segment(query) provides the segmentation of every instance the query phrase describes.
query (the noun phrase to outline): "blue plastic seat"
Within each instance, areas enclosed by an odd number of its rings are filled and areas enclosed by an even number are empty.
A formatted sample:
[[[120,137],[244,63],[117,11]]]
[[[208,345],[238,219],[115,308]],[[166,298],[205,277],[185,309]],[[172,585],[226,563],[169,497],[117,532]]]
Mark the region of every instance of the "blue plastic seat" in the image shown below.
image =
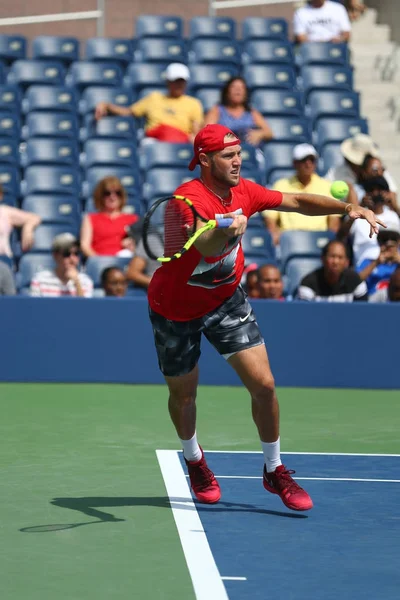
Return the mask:
[[[182,18],[178,16],[168,15],[161,16],[159,15],[141,15],[136,20],[135,37],[139,39],[144,37],[148,37],[152,38],[157,37],[167,37],[182,38],[183,32],[183,22]]]
[[[122,70],[120,65],[115,62],[99,62],[81,61],[72,63],[66,77],[66,85],[74,87],[80,91],[84,90],[88,86],[122,86]]]
[[[79,42],[77,38],[73,37],[49,36],[38,36],[33,40],[32,49],[33,58],[43,60],[55,60],[60,61],[67,66],[73,62],[79,60]]]
[[[85,116],[84,127],[81,132],[81,139],[85,141],[92,138],[119,139],[123,139],[128,140],[136,144],[137,139],[136,138],[137,132],[136,121],[131,117],[123,117],[115,116],[105,117],[97,121],[94,119],[93,115],[89,114]]]
[[[50,195],[37,194],[26,196],[23,200],[21,208],[27,211],[33,212],[41,217],[42,223],[47,224],[64,224],[71,225],[77,229],[81,228],[80,227],[81,216],[80,203],[75,197],[68,195],[58,195],[52,194]]]
[[[255,64],[259,63],[278,64],[294,64],[294,58],[291,44],[286,40],[247,40],[244,45],[242,59],[243,64]]]
[[[24,60],[17,60],[11,65],[7,78],[7,83],[18,85],[21,89],[25,89],[33,85],[52,85],[59,86],[64,84],[66,70],[62,63],[58,61]]]
[[[319,167],[319,171],[325,174],[333,167],[341,165],[344,161],[342,153],[340,147],[340,143],[332,143],[330,144],[326,144],[323,148],[320,155]]]
[[[189,22],[189,39],[192,40],[200,38],[228,39],[232,40],[236,39],[236,22],[234,19],[227,17],[204,17],[200,16],[191,18]]]
[[[62,224],[42,224],[37,227],[34,232],[34,242],[30,252],[34,253],[37,252],[51,252],[51,249],[54,237],[63,233],[70,233],[77,237],[79,236],[79,227],[68,223],[64,223]]]
[[[300,45],[299,52],[297,56],[297,63],[300,65],[312,64],[323,65],[335,64],[344,66],[349,65],[349,50],[348,45],[344,43],[314,42],[309,42]]]
[[[292,167],[281,168],[275,169],[270,173],[268,178],[267,187],[272,188],[277,181],[281,179],[284,179],[291,178],[295,173],[293,165]]]
[[[131,89],[123,87],[88,86],[83,92],[79,106],[79,112],[84,115],[95,110],[98,103],[102,102],[106,102],[114,104],[118,106],[125,107],[130,106],[134,101],[134,97]]]
[[[202,91],[209,88],[214,89],[220,88],[233,77],[238,75],[239,73],[238,67],[228,63],[223,65],[219,64],[190,64],[190,74],[191,78],[189,82],[189,88],[191,93],[197,93],[198,90]]]
[[[315,258],[320,259],[322,250],[328,242],[335,238],[335,234],[331,231],[306,231],[294,230],[292,231],[282,231],[280,238],[281,262],[284,271],[288,262],[294,258]]]
[[[220,103],[221,97],[221,93],[220,88],[211,88],[209,89],[198,89],[195,94],[195,96],[201,103],[205,112],[215,105]]]
[[[241,143],[242,152],[241,150],[242,162],[242,169],[249,169],[256,170],[259,168],[259,164],[257,160],[257,151],[255,147],[251,145],[246,143]]]
[[[0,60],[7,64],[9,64],[16,60],[21,59],[25,59],[26,53],[27,41],[25,37],[17,35],[0,35]]]
[[[318,120],[316,131],[315,130],[316,143],[320,151],[327,143],[336,143],[341,142],[345,139],[352,137],[360,133],[369,134],[368,122],[366,119],[348,118],[342,119],[339,114],[337,118],[326,118]]]
[[[16,275],[16,282],[18,290],[24,289],[28,290],[32,280],[37,273],[44,270],[54,270],[55,264],[51,252],[37,254],[33,253],[25,254],[21,256],[18,267],[18,272]]]
[[[88,61],[98,61],[105,62],[109,61],[119,63],[123,68],[133,60],[134,46],[132,39],[118,38],[102,38],[98,37],[88,39],[86,43],[86,49],[85,56]]]
[[[16,114],[20,114],[21,96],[21,92],[19,88],[14,85],[2,84],[0,87],[0,110],[2,113],[5,111],[11,112]]]
[[[15,138],[10,137],[0,137],[0,163],[3,164],[7,163],[12,165],[19,166],[19,140]]]
[[[21,154],[21,165],[25,168],[32,165],[61,165],[78,166],[79,162],[79,155],[78,142],[73,139],[45,138],[30,138],[27,142],[25,147]]]
[[[306,66],[301,69],[302,88],[306,97],[306,103],[310,93],[315,90],[353,90],[353,74],[350,68],[348,67],[337,65],[330,65],[325,67],[321,66]]]
[[[251,227],[245,231],[241,241],[243,251],[246,259],[247,255],[257,256],[261,258],[263,262],[272,261],[276,261],[276,254],[271,235],[265,227],[255,228],[257,227]]]
[[[85,180],[83,184],[83,195],[86,199],[91,196],[95,187],[100,180],[106,177],[117,177],[129,195],[137,197],[139,194],[141,182],[138,171],[131,168],[117,166],[109,167],[104,166],[98,167],[97,166],[86,169],[85,174]]]
[[[0,183],[2,187],[4,193],[12,195],[18,198],[20,195],[20,177],[19,168],[13,165],[0,164]]]
[[[274,138],[280,141],[287,141],[296,143],[311,142],[311,137],[310,124],[308,120],[303,117],[293,117],[278,117],[268,118],[268,123],[271,128],[274,135]]]
[[[273,171],[277,169],[289,169],[293,168],[293,149],[296,144],[285,142],[281,143],[277,141],[272,141],[263,145],[263,149],[266,163],[266,173],[267,181],[269,181]]]
[[[85,266],[85,271],[87,275],[91,278],[96,288],[101,287],[101,277],[102,273],[106,268],[113,267],[117,267],[124,271],[128,265],[132,258],[121,257],[115,256],[94,256],[87,259]]]
[[[3,194],[3,197],[1,201],[2,204],[5,205],[13,207],[18,208],[17,201],[17,199],[15,195],[11,194],[8,192],[7,192]]]
[[[138,41],[138,45],[135,54],[135,58],[136,62],[151,63],[155,62],[158,63],[172,62],[187,63],[187,55],[185,42],[181,39],[167,38],[145,38]]]
[[[79,197],[80,191],[80,177],[78,169],[70,166],[39,166],[35,165],[29,167],[25,170],[24,179],[21,184],[21,189],[23,197],[29,194],[47,193],[50,194],[70,194]]]
[[[73,113],[35,111],[27,114],[26,123],[22,132],[22,137],[25,139],[36,137],[53,137],[78,139],[78,134],[79,130],[77,117]]]
[[[243,20],[242,27],[242,37],[244,41],[251,39],[260,39],[264,40],[279,39],[288,39],[288,24],[286,20],[277,18],[248,17]]]
[[[191,63],[204,64],[227,64],[235,66],[240,64],[241,60],[241,55],[239,47],[235,40],[217,39],[209,39],[205,41],[200,39],[196,39],[191,44],[189,55],[189,59]]]
[[[90,139],[84,144],[83,153],[83,159],[82,161],[86,168],[97,166],[120,166],[135,169],[138,161],[136,147],[136,143],[126,140],[104,140]]]
[[[21,125],[19,115],[18,113],[14,113],[7,111],[0,111],[0,137],[10,137],[14,139],[19,140],[21,133]]]
[[[360,96],[358,92],[345,90],[329,91],[318,90],[309,94],[308,101],[308,113],[314,124],[321,118],[334,117],[349,117],[360,118]]]
[[[182,169],[187,168],[193,155],[193,148],[191,144],[176,144],[160,142],[155,142],[157,143],[147,145],[143,149],[143,154],[141,162],[141,168],[146,171],[155,168],[166,168],[166,167]]]
[[[293,258],[287,265],[285,273],[287,285],[285,290],[288,295],[294,295],[302,279],[311,272],[321,267],[321,260],[317,258]]]
[[[78,106],[78,98],[74,89],[63,86],[35,86],[30,87],[26,93],[22,103],[22,109],[25,114],[34,111],[52,111],[76,113]]]
[[[170,195],[174,193],[175,189],[183,183],[192,179],[196,176],[187,169],[154,168],[147,172],[145,182],[143,186],[143,196],[149,204],[156,199],[161,197]]]
[[[293,67],[290,65],[262,65],[258,64],[256,65],[250,64],[243,67],[243,76],[247,83],[248,87],[252,90],[259,88],[284,89],[293,90],[296,84],[296,76]]]
[[[295,90],[271,90],[257,89],[252,93],[251,100],[252,106],[266,116],[304,116],[304,98],[302,92]]]
[[[155,63],[132,63],[128,66],[124,80],[124,85],[129,88],[133,89],[136,94],[143,88],[151,86],[155,86],[157,87],[162,86],[165,90],[165,71],[168,63],[161,64]]]

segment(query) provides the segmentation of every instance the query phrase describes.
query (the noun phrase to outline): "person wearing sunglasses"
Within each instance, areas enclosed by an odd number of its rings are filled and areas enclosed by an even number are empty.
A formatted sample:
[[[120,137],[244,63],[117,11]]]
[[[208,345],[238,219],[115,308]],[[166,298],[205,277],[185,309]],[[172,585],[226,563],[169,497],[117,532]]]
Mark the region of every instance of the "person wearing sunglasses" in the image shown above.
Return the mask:
[[[71,233],[63,233],[58,235],[53,239],[52,250],[55,266],[53,270],[43,270],[36,273],[31,282],[30,295],[36,297],[59,297],[63,296],[86,297],[92,297],[93,293],[93,282],[87,275],[79,271],[79,267],[80,257],[78,240]]]
[[[140,219],[137,215],[123,212],[127,202],[127,194],[119,179],[115,177],[106,177],[98,182],[94,190],[93,197],[94,205],[98,212],[88,213],[83,217],[81,231],[80,244],[83,254],[88,257],[97,255],[114,256],[132,256],[134,251],[134,243],[131,237],[127,235],[128,229]]]

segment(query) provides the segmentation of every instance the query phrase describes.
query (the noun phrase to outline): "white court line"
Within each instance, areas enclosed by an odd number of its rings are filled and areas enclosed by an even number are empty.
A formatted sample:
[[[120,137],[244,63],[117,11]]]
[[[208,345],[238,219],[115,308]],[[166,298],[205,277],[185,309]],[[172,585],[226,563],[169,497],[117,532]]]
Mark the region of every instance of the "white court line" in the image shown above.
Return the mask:
[[[367,453],[344,453],[322,452],[292,452],[282,451],[281,454],[286,455],[306,455],[329,456],[354,456],[377,457],[400,457],[400,454],[389,454]],[[226,450],[205,450],[203,449],[206,454],[212,453],[235,454],[262,454],[262,451],[252,451],[232,450],[234,451]],[[181,450],[177,450],[177,452],[181,452]]]
[[[237,581],[247,581],[247,578],[245,577],[236,577],[226,576],[222,576],[221,578],[222,580]]]
[[[173,450],[156,450],[158,460],[168,495],[170,499],[171,507],[177,528],[197,600],[210,600],[210,590],[212,590],[212,600],[229,600],[223,583],[210,548],[205,532],[190,492],[177,452]],[[180,498],[180,502],[174,502],[173,498]],[[193,509],[188,511],[187,507]]]
[[[400,480],[394,479],[384,479],[350,478],[345,478],[323,477],[294,477],[295,481],[301,480],[314,481],[340,481],[367,482],[390,483],[400,483]],[[258,476],[238,476],[218,475],[214,475],[218,479],[239,479],[258,480],[262,480],[262,477]]]

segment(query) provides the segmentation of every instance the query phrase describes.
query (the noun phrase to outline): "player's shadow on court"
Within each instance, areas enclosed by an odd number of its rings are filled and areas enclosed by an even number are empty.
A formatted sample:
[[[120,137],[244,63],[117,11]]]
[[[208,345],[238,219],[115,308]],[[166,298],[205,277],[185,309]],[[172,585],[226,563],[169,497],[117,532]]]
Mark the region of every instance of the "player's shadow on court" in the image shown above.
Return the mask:
[[[32,533],[39,533],[63,530],[93,524],[123,522],[127,519],[121,519],[98,508],[129,507],[141,507],[178,508],[182,510],[195,510],[193,504],[186,498],[166,497],[92,497],[58,498],[52,499],[51,504],[58,507],[76,511],[97,520],[74,523],[58,523],[26,527],[22,528],[18,531]],[[196,509],[217,512],[247,512],[287,518],[308,518],[303,514],[265,509],[249,504],[225,502],[221,501],[217,505],[207,506],[196,503]]]

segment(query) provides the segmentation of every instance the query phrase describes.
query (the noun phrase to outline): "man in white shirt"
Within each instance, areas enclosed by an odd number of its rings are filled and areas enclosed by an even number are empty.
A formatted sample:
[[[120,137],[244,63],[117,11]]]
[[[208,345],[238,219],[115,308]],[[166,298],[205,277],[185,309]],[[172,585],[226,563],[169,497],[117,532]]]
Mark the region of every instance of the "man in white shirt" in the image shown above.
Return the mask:
[[[59,297],[64,296],[87,297],[92,297],[93,293],[93,281],[85,274],[79,272],[79,259],[80,261],[78,240],[71,233],[64,233],[57,236],[53,239],[52,249],[55,266],[55,270],[44,270],[37,273],[32,280],[31,285],[31,296],[40,297]]]
[[[346,10],[341,4],[327,0],[310,0],[307,5],[295,11],[293,24],[295,39],[296,43],[315,42],[348,42],[350,38],[351,26],[349,18]]]

